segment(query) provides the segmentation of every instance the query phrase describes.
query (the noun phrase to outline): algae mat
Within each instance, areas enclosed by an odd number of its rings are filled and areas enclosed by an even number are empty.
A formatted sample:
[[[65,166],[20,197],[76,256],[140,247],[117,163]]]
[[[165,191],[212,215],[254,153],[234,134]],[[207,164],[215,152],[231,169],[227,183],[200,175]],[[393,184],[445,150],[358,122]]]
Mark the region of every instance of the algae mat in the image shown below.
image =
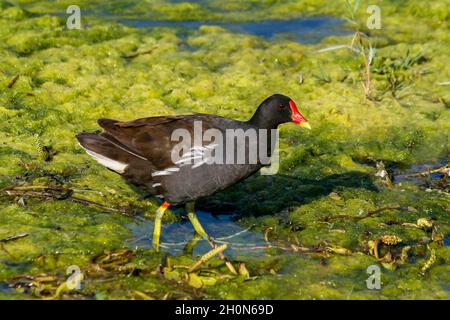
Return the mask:
[[[0,1],[0,298],[5,299],[260,299],[449,299],[450,261],[449,137],[450,127],[449,86],[449,2],[375,1],[381,7],[382,29],[372,30],[366,28],[368,2],[338,1],[160,1],[78,1],[82,15],[82,29],[67,30],[65,11],[70,1]],[[232,275],[221,260],[214,258],[193,273],[187,270],[208,247],[201,243],[192,249],[189,238],[175,236],[186,228],[183,210],[174,209],[163,221],[175,237],[165,234],[164,242],[182,242],[180,249],[154,253],[146,243],[145,230],[149,233],[157,202],[131,188],[116,175],[93,162],[76,143],[74,136],[80,131],[97,131],[96,118],[130,119],[147,116],[203,112],[247,120],[259,102],[276,91],[293,97],[314,128],[307,133],[290,124],[281,127],[280,172],[272,177],[256,175],[226,191],[200,201],[205,228],[235,249],[228,253],[240,274]],[[309,38],[280,27],[304,19],[331,21],[311,29]],[[276,20],[281,32],[267,35],[250,31]],[[73,271],[82,273],[81,287],[69,289],[66,280]],[[379,268],[380,289],[371,287],[371,268]],[[148,21],[138,27],[119,21]],[[194,23],[192,29],[174,24],[188,21]],[[220,232],[224,222],[231,238]]]

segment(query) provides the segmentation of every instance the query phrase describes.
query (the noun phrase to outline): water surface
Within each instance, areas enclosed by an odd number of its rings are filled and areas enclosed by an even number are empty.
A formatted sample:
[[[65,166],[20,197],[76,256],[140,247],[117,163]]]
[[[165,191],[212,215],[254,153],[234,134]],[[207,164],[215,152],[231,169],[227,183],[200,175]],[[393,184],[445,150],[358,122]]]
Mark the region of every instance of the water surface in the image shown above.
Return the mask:
[[[246,255],[262,255],[268,244],[261,233],[257,233],[243,227],[229,215],[213,215],[207,212],[201,211],[196,212],[198,218],[208,234],[214,238],[218,244],[228,244],[227,255],[233,256]],[[163,251],[173,254],[183,253],[186,246],[192,238],[194,234],[194,230],[188,219],[179,222],[162,224],[161,247]],[[148,249],[152,248],[152,243],[153,221],[147,220],[143,220],[127,226],[132,230],[133,237],[127,241],[131,248],[143,248]],[[200,239],[192,253],[194,255],[201,255],[212,249],[206,240]]]
[[[270,20],[255,22],[227,23],[219,23],[203,21],[162,21],[148,20],[130,19],[118,20],[123,24],[139,28],[168,27],[174,27],[182,29],[188,29],[195,30],[204,25],[214,25],[223,27],[237,33],[246,33],[262,37],[269,40],[284,38],[304,43],[316,43],[320,41],[325,37],[330,36],[339,36],[348,34],[350,32],[344,28],[344,21],[333,17],[324,17],[306,17],[287,20]]]
[[[394,169],[394,183],[409,182],[421,186],[429,186],[430,184],[439,180],[442,178],[443,174],[438,172],[427,174],[422,175],[419,173],[425,173],[428,171],[432,171],[442,167],[450,161],[447,159],[441,159],[441,160],[430,162],[415,164],[410,167],[406,169]]]

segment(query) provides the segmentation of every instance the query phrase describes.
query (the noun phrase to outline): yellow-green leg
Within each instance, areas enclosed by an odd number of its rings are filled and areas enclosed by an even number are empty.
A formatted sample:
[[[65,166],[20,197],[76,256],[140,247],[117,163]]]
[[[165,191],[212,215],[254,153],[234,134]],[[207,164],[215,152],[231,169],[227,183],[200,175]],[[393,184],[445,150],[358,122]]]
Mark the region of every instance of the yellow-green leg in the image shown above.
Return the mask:
[[[198,243],[202,238],[196,231],[193,236],[188,242],[183,249],[184,254],[188,255],[192,255],[194,249]]]
[[[190,202],[186,204],[187,215],[197,234],[206,239],[208,239],[208,236],[206,232],[199,221],[195,213],[195,204],[194,202]]]
[[[161,234],[161,225],[163,216],[166,210],[170,205],[168,202],[165,202],[157,209],[154,223],[153,240],[153,246],[154,250],[159,251],[160,238]]]
[[[193,226],[196,233],[209,242],[212,248],[216,248],[218,247],[213,238],[209,236],[208,235],[199,221],[195,213],[195,202],[190,202],[186,204],[186,209],[188,217]],[[231,262],[228,260],[224,254],[220,252],[219,254],[219,258],[224,261],[227,266],[229,269],[233,274],[237,274],[237,273]]]

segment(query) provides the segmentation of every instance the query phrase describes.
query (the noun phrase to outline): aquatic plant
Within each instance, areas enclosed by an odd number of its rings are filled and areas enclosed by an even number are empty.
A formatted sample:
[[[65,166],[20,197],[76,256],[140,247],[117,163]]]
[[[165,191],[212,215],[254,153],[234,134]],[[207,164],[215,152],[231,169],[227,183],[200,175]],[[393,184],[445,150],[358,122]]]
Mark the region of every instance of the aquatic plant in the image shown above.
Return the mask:
[[[171,27],[140,29],[124,26],[113,17],[83,16],[83,30],[67,30],[64,16],[46,15],[64,12],[69,2],[26,1],[16,6],[0,1],[0,189],[0,298],[115,299],[250,298],[371,298],[375,299],[448,298],[450,253],[446,240],[450,232],[450,215],[448,163],[450,120],[448,83],[450,50],[448,46],[449,14],[446,2],[382,1],[383,28],[367,34],[377,51],[370,64],[370,101],[361,92],[361,70],[367,71],[366,65],[345,50],[317,51],[338,44],[351,44],[353,34],[327,37],[317,44],[302,44],[283,37],[270,40],[209,25],[190,30]],[[190,254],[164,254],[126,244],[133,235],[128,225],[145,220],[156,207],[156,200],[145,198],[111,173],[90,160],[75,143],[76,132],[97,130],[96,118],[107,117],[125,120],[145,116],[205,112],[247,120],[257,102],[276,91],[294,98],[314,129],[309,134],[288,126],[281,130],[280,173],[274,176],[258,176],[203,201],[201,208],[220,213],[237,212],[236,224],[266,236],[267,242],[260,255],[232,254],[239,276],[233,275],[219,257],[212,258],[190,273],[187,269],[200,259]],[[151,19],[234,21],[295,18],[311,15],[345,16],[347,8],[338,2],[318,1],[249,2],[245,1],[206,1],[207,5],[160,1],[107,3],[100,1],[79,1],[82,10],[124,12],[132,18],[140,14]],[[69,265],[78,265],[84,276],[81,290],[64,290]],[[381,266],[383,283],[380,291],[369,290],[365,282],[369,265]],[[183,213],[175,210],[168,213],[163,222],[183,224]],[[429,169],[410,168],[417,163],[434,163]],[[365,2],[361,1],[356,17],[364,17]],[[371,47],[362,38],[367,58]]]

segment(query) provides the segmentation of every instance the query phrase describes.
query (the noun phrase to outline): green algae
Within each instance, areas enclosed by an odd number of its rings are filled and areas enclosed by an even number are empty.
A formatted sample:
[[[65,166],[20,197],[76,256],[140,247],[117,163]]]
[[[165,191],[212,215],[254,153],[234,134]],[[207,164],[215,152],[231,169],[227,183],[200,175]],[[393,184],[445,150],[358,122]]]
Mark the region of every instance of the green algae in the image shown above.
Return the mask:
[[[64,18],[44,14],[64,13],[69,2],[18,1],[27,11],[2,1],[0,7],[0,137],[0,188],[11,186],[63,185],[73,190],[76,196],[117,207],[130,207],[131,214],[107,213],[101,209],[61,200],[2,195],[0,203],[0,240],[25,231],[29,236],[2,244],[0,252],[0,298],[51,298],[67,277],[66,268],[77,264],[86,275],[82,290],[62,293],[58,298],[116,299],[163,298],[179,299],[183,298],[376,299],[403,298],[448,299],[450,250],[436,241],[436,234],[450,234],[450,204],[448,192],[436,189],[431,190],[407,181],[390,186],[377,176],[377,161],[392,166],[403,166],[445,158],[449,152],[450,113],[448,87],[438,84],[449,80],[448,3],[441,1],[426,5],[416,0],[402,5],[392,0],[381,3],[384,29],[375,31],[364,28],[365,7],[362,3],[357,16],[360,30],[368,33],[377,49],[372,68],[373,101],[366,99],[360,83],[361,60],[349,51],[337,50],[321,53],[316,51],[333,45],[350,43],[352,36],[330,37],[312,46],[281,39],[271,42],[254,36],[233,33],[223,27],[205,26],[181,36],[176,29],[170,27],[141,30],[93,17],[83,17],[83,30],[66,30]],[[92,161],[76,144],[74,136],[77,132],[99,130],[95,120],[102,117],[126,119],[156,115],[204,112],[248,120],[259,101],[275,92],[287,94],[294,99],[313,127],[312,132],[303,132],[293,125],[285,125],[281,130],[281,166],[279,176],[255,176],[222,193],[201,201],[200,206],[220,211],[227,205],[240,214],[239,223],[267,235],[270,241],[283,248],[293,245],[306,249],[303,253],[275,248],[265,250],[265,256],[235,257],[244,263],[251,277],[231,277],[221,260],[215,259],[195,273],[188,274],[185,267],[192,265],[198,258],[174,254],[161,273],[161,264],[167,264],[166,256],[147,250],[121,250],[132,232],[125,226],[133,222],[133,213],[151,218],[157,202],[146,199],[114,174]],[[80,3],[81,10],[108,12],[163,20],[246,21],[289,18],[312,15],[346,15],[345,5],[322,1],[206,1],[198,3],[173,3],[157,1],[150,7],[134,2],[107,5],[101,0]],[[380,255],[392,254],[393,259],[380,261],[370,253],[370,243],[386,235],[395,235],[403,240],[398,245],[380,245]],[[382,290],[376,291],[366,289],[367,267],[374,264],[382,267]],[[53,277],[47,284],[35,279],[31,290],[24,290],[23,275],[36,276],[42,274]],[[436,229],[427,230],[411,226],[424,217],[432,222]],[[388,209],[363,219],[357,218],[387,206],[397,206],[402,209]],[[406,245],[411,247],[405,262],[399,258]],[[176,221],[180,217],[172,211],[165,221]],[[329,219],[342,214],[359,219]],[[50,160],[44,150],[56,151]]]

